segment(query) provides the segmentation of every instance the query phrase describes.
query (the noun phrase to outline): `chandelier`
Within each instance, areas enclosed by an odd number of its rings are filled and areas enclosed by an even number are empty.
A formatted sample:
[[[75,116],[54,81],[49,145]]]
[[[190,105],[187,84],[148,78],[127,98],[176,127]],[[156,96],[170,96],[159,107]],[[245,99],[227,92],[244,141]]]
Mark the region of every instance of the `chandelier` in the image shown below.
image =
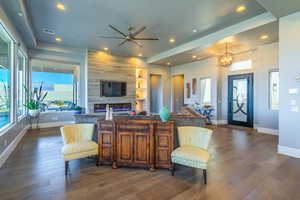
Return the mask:
[[[219,61],[219,65],[223,67],[226,67],[231,65],[233,61],[233,54],[228,51],[228,42],[226,42],[226,51],[224,55],[220,56]]]

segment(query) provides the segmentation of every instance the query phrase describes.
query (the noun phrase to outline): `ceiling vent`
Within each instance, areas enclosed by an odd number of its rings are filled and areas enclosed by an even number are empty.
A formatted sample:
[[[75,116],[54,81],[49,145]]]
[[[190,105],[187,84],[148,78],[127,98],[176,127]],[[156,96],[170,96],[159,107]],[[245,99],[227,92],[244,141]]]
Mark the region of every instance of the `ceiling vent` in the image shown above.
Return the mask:
[[[51,35],[55,35],[55,31],[47,28],[44,28],[43,31],[43,33]]]

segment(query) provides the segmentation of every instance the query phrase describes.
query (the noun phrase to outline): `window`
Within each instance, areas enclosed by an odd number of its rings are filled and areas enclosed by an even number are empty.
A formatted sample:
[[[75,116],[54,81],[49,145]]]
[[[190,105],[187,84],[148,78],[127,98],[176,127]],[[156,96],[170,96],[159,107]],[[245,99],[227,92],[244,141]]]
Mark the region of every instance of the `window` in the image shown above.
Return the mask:
[[[244,60],[246,61],[234,62],[230,67],[230,71],[234,71],[243,70],[251,69],[252,67],[252,60]]]
[[[17,116],[18,118],[24,115],[25,113],[25,106],[24,108],[25,100],[25,94],[24,85],[26,85],[26,59],[24,55],[21,51],[18,51],[17,58]]]
[[[207,105],[211,105],[211,78],[205,78],[200,80],[200,102],[202,106]]]
[[[42,111],[55,111],[72,110],[76,102],[76,96],[77,98],[76,89],[77,89],[76,85],[75,76],[74,74],[76,70],[50,67],[50,68],[33,67],[32,76],[32,89],[37,91],[42,83],[43,87],[43,90],[48,92],[46,97],[42,106]]]
[[[4,127],[12,122],[12,105],[11,101],[12,89],[11,91],[12,85],[12,78],[11,80],[12,75],[11,70],[12,72],[11,63],[12,47],[13,43],[11,39],[0,23],[0,128]]]
[[[279,71],[271,71],[269,74],[269,78],[270,86],[269,91],[270,89],[269,95],[270,105],[270,109],[273,110],[278,110],[279,108]]]

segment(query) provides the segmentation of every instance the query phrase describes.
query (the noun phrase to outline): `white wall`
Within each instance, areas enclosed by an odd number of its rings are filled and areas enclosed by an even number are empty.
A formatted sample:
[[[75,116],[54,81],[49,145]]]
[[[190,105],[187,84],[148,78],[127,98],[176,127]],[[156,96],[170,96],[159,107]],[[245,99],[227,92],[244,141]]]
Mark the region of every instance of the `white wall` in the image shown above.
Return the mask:
[[[267,130],[275,134],[278,128],[278,111],[273,111],[269,109],[269,72],[275,69],[279,69],[278,62],[278,43],[273,43],[266,45],[260,46],[255,50],[236,55],[234,56],[236,62],[249,59],[253,60],[252,61],[252,69],[232,72],[227,68],[221,68],[221,77],[222,93],[219,97],[219,105],[221,108],[221,112],[218,120],[227,120],[228,104],[228,76],[231,75],[253,73],[254,77],[254,126],[259,129]]]
[[[271,111],[269,108],[269,72],[274,69],[278,69],[278,43],[271,43],[273,44],[264,45],[259,47],[255,50],[239,54],[234,57],[235,61],[240,61],[248,59],[252,59],[253,67],[251,70],[246,70],[233,72],[228,69],[230,68],[223,68],[219,66],[217,58],[211,58],[187,64],[175,66],[171,68],[171,75],[182,74],[185,76],[185,104],[193,104],[198,101],[199,103],[199,82],[200,78],[208,77],[212,77],[212,105],[217,110],[212,114],[216,115],[214,120],[227,121],[228,93],[228,75],[251,73],[254,73],[254,125],[262,130],[271,132],[272,133],[276,133],[278,128],[278,111]],[[196,95],[192,95],[190,99],[186,99],[186,83],[191,81],[193,78],[197,78],[198,86],[198,90]]]
[[[215,109],[214,113],[212,114],[216,115],[217,113],[217,86],[219,74],[219,67],[217,64],[217,58],[211,58],[207,59],[191,63],[171,67],[171,76],[183,74],[181,75],[184,75],[184,104],[193,104],[196,102],[200,103],[200,91],[199,93],[200,87],[200,79],[205,78],[211,78],[211,84],[212,92],[211,97],[212,105]],[[197,80],[197,88],[196,93],[194,96],[192,93],[190,98],[187,98],[186,84],[189,82],[192,84],[192,79],[194,78],[198,79]],[[171,81],[169,85],[172,85]],[[213,118],[216,119],[216,116]]]
[[[297,109],[300,109],[300,81],[296,81],[296,77],[300,72],[300,11],[291,15],[284,17],[280,18],[279,25],[279,55],[280,77],[280,99],[279,122],[279,144],[278,151],[281,153],[293,156],[300,158],[300,111],[296,112]],[[298,89],[298,94],[292,94],[288,91],[291,89]]]

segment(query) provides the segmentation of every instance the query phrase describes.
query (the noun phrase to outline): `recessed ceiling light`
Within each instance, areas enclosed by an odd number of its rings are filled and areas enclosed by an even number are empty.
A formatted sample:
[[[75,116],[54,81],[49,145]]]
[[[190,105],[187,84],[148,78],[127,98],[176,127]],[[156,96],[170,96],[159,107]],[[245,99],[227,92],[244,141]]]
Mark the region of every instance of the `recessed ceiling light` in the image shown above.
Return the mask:
[[[108,51],[110,49],[107,47],[102,48],[106,51]]]
[[[245,5],[241,5],[236,8],[236,12],[240,13],[241,12],[245,11],[246,10],[246,6]]]
[[[23,13],[22,12],[18,12],[19,17],[20,16],[23,16]]]
[[[169,41],[171,43],[175,43],[177,41],[173,38],[170,38]]]
[[[192,29],[193,34],[194,33],[198,32],[198,30],[196,29]]]
[[[193,55],[192,58],[195,59],[198,57],[195,55]]]
[[[269,38],[269,36],[267,35],[263,35],[259,38],[262,40],[265,40]]]
[[[60,37],[56,37],[55,40],[58,42],[62,42],[62,39]]]
[[[169,62],[167,62],[166,65],[170,66],[172,64]]]
[[[144,55],[141,53],[139,53],[138,56],[141,57]]]
[[[62,11],[66,10],[66,9],[65,5],[61,3],[57,3],[56,8],[60,10],[64,10]]]

